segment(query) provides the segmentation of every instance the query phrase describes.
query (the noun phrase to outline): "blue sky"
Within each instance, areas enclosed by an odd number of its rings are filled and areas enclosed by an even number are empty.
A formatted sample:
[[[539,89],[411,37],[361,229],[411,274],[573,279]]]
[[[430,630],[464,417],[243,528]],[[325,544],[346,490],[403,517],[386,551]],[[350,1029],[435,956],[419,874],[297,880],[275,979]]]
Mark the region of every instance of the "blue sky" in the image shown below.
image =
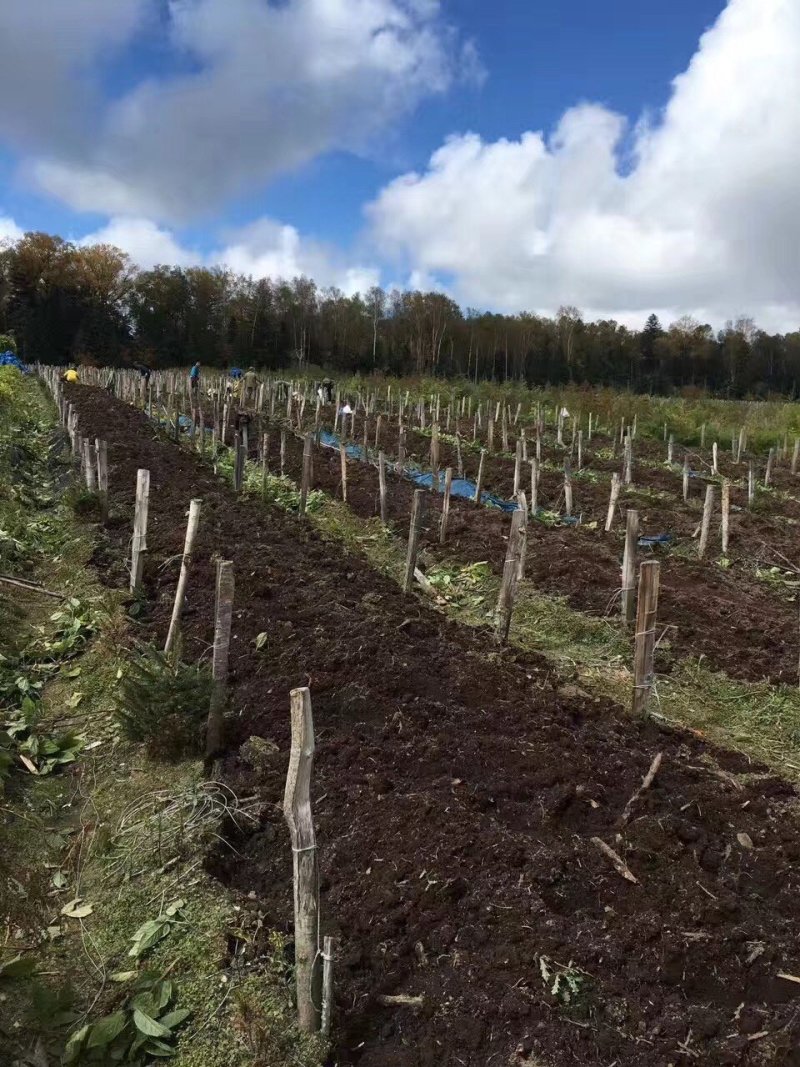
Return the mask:
[[[161,260],[220,262],[251,273],[314,273],[320,282],[351,289],[379,281],[446,287],[458,300],[509,311],[524,306],[547,312],[566,300],[595,313],[635,319],[645,309],[720,316],[755,312],[770,321],[796,316],[782,235],[797,224],[798,209],[787,183],[796,161],[787,144],[797,140],[800,18],[789,0],[353,0],[74,0],[5,0],[0,10],[0,63],[17,92],[0,106],[0,236],[41,228],[75,239],[114,239],[144,267]],[[731,267],[754,237],[722,215],[721,205],[759,220],[764,247],[748,253],[747,270]],[[759,152],[761,188],[733,160]],[[753,117],[769,113],[772,136],[766,139]],[[763,174],[776,174],[774,189],[764,190]]]

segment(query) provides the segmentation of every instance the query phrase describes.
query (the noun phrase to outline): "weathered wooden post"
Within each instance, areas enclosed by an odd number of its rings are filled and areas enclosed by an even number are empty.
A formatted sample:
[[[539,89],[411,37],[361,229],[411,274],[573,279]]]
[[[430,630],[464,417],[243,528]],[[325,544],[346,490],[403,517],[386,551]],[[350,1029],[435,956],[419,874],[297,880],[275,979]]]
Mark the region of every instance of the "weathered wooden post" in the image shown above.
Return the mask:
[[[430,456],[432,476],[432,481],[431,488],[434,493],[438,493],[439,489],[439,462],[440,456],[439,427],[437,421],[432,424],[432,431],[430,451]]]
[[[632,437],[629,431],[624,438],[624,484],[628,485],[632,484],[633,455],[632,450]]]
[[[95,449],[90,438],[83,438],[83,461],[86,487],[88,492],[94,493],[97,489],[97,482],[95,462]]]
[[[573,496],[571,468],[569,459],[565,457],[564,464],[564,485],[565,507],[565,517],[571,517],[573,513]]]
[[[321,1021],[320,1030],[324,1037],[328,1037],[330,1032],[333,1002],[333,978],[334,950],[335,940],[330,936],[324,936],[323,943],[322,959],[323,963],[322,990]]]
[[[457,471],[459,479],[464,477],[464,469],[461,445],[461,439],[458,431],[455,435],[455,444],[457,460]]]
[[[752,508],[755,498],[755,474],[753,461],[751,460],[748,465],[748,508]]]
[[[494,420],[490,414],[487,419],[487,447],[489,451],[492,451],[494,446]]]
[[[342,499],[346,504],[347,498],[347,457],[346,446],[344,442],[340,440],[339,448],[340,458],[341,481],[342,493]]]
[[[583,466],[583,431],[578,429],[577,436],[577,467],[578,471],[581,471]]]
[[[522,455],[522,442],[518,438],[516,445],[515,459],[513,481],[513,496],[516,498],[520,490],[521,469]]]
[[[670,434],[668,442],[667,455],[667,464],[672,466],[674,459],[674,435]]]
[[[446,540],[446,536],[449,513],[453,473],[453,467],[447,467],[445,474],[445,478],[440,529],[440,544],[444,544]]]
[[[379,484],[380,511],[381,521],[385,526],[388,520],[387,505],[386,463],[384,451],[380,451],[378,456]]]
[[[682,480],[682,490],[684,503],[688,502],[689,494],[689,469],[688,456],[684,457]]]
[[[313,435],[307,432],[304,442],[302,468],[301,487],[299,503],[299,512],[302,516],[306,512],[307,499],[310,488],[311,474]]]
[[[133,593],[141,586],[144,559],[146,551],[146,538],[149,502],[150,476],[150,471],[145,469],[138,469],[137,478],[132,546],[130,588]]]
[[[702,559],[705,554],[708,542],[711,521],[713,509],[714,493],[714,487],[711,485],[707,485],[706,490],[702,520],[700,538],[698,548],[698,558]]]
[[[312,709],[310,691],[306,687],[292,690],[290,696],[291,718],[291,746],[283,806],[285,819],[289,829],[293,856],[295,969],[298,1026],[303,1032],[314,1033],[320,1029],[322,983],[318,955],[319,897],[317,863],[317,849],[310,794],[315,747]]]
[[[397,467],[396,467],[398,475],[402,477],[404,473],[405,463],[406,439],[406,432],[405,428],[401,426],[398,432],[398,450]]]
[[[511,525],[498,600],[495,638],[499,644],[505,644],[508,639],[518,581],[520,556],[525,535],[524,519],[519,509],[512,514]]]
[[[237,430],[234,437],[234,447],[233,488],[236,493],[241,491],[243,479],[245,453],[241,440],[240,432]]]
[[[282,427],[280,438],[280,474],[282,478],[285,474],[286,447],[287,441],[287,436],[286,429]]]
[[[481,449],[478,472],[476,482],[475,494],[473,499],[476,504],[480,504],[484,469],[484,465],[486,453],[486,449]]]
[[[262,481],[262,494],[266,496],[269,472],[269,433],[265,432],[262,434],[261,455]]]
[[[639,532],[639,518],[638,511],[632,509],[627,511],[626,518],[626,531],[621,576],[621,611],[623,619],[626,625],[631,625],[634,620],[635,612],[635,582],[636,554]]]
[[[800,437],[796,437],[794,443],[791,465],[791,472],[793,476],[797,474],[798,463],[800,460]]]
[[[729,525],[730,503],[730,483],[728,479],[724,479],[721,488],[721,530],[722,552],[723,557],[727,557],[729,542]]]
[[[108,469],[107,444],[106,440],[95,439],[95,447],[98,491],[100,504],[101,518],[103,524],[107,523],[109,506],[108,495]]]
[[[539,471],[539,462],[534,458],[531,462],[531,513],[532,517],[536,517],[538,510],[538,501]]]
[[[773,467],[775,458],[775,447],[769,449],[769,451],[764,480],[764,486],[767,487],[771,484]]]
[[[217,561],[215,609],[215,625],[212,667],[212,690],[207,723],[205,761],[206,774],[210,771],[213,761],[222,749],[223,718],[227,695],[227,685],[233,601],[234,597],[234,573],[232,561]]]
[[[413,583],[424,511],[426,494],[424,490],[414,490],[409,535],[405,573],[403,587],[404,593],[409,593],[413,587]]]
[[[165,654],[169,654],[173,649],[179,633],[181,613],[185,597],[192,560],[192,554],[198,530],[201,510],[201,499],[191,499],[180,572],[171,619],[164,649]]]
[[[718,444],[716,440],[712,444],[712,474],[717,477],[719,473],[718,460]]]
[[[517,573],[517,580],[521,581],[524,577],[527,548],[528,516],[528,511],[527,500],[525,492],[521,490],[517,496],[518,509],[522,517],[521,522],[523,529],[523,535],[520,546]]]
[[[635,637],[633,698],[632,707],[634,714],[643,714],[646,710],[650,695],[654,685],[654,668],[655,634],[659,588],[660,562],[652,560],[642,563],[640,570]]]
[[[618,473],[612,473],[609,501],[605,526],[605,532],[610,532],[613,526],[617,504],[620,493],[620,478]]]

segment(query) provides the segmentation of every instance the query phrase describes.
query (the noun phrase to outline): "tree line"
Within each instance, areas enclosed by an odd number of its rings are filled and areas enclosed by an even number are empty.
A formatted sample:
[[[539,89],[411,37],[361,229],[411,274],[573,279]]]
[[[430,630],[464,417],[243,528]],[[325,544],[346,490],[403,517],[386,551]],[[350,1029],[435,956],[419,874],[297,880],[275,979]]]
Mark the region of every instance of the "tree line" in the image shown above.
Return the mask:
[[[509,316],[460,307],[444,293],[372,289],[349,297],[336,287],[321,288],[305,276],[290,280],[248,277],[222,268],[161,266],[138,271],[125,253],[110,245],[77,246],[53,235],[33,232],[0,247],[0,334],[12,335],[22,359],[47,363],[84,362],[119,365],[141,362],[155,368],[190,364],[196,360],[211,366],[252,365],[273,371],[319,364],[339,373],[382,371],[389,374],[459,376],[475,381],[524,381],[531,385],[582,383],[661,393],[697,388],[728,396],[797,394],[800,377],[800,331],[770,335],[743,317],[718,331],[687,316],[665,327],[652,314],[638,331],[611,320],[585,321],[576,307],[564,306],[554,318],[526,312]]]

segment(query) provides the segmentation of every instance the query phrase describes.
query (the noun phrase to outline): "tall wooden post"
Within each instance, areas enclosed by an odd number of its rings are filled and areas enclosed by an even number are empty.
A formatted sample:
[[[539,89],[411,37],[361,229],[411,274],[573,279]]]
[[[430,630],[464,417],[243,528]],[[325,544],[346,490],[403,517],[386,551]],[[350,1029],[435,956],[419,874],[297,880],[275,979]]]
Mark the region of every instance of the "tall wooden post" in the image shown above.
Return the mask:
[[[772,478],[772,473],[775,457],[775,449],[773,446],[769,451],[764,480],[764,486],[767,487],[771,484]]]
[[[234,588],[234,573],[232,561],[219,561],[217,565],[215,611],[215,627],[212,666],[212,675],[213,683],[207,723],[205,770],[210,772],[211,764],[222,748],[223,717],[227,694],[227,685]]]
[[[398,448],[397,471],[398,475],[402,476],[404,472],[405,464],[406,438],[406,433],[405,428],[401,426],[398,432]]]
[[[565,517],[571,517],[573,513],[573,497],[571,467],[569,460],[565,458],[564,465],[564,485],[565,507]]]
[[[752,508],[755,498],[755,474],[753,461],[751,460],[748,465],[748,508]]]
[[[133,593],[141,586],[144,558],[146,551],[146,538],[149,502],[150,476],[150,471],[145,469],[138,469],[137,478],[132,546],[130,588]]]
[[[404,593],[409,593],[412,589],[422,525],[426,494],[424,490],[414,490],[411,517],[406,564],[403,588]]]
[[[621,578],[621,611],[623,619],[626,625],[630,625],[634,621],[635,609],[635,580],[636,554],[639,532],[639,518],[638,511],[632,509],[627,511],[626,520],[626,530]]]
[[[538,497],[539,475],[539,462],[535,459],[531,461],[531,513],[532,517],[536,517],[538,510]]]
[[[88,492],[94,493],[97,489],[97,482],[95,460],[95,450],[91,439],[87,437],[83,439],[83,461],[86,487]]]
[[[269,433],[265,432],[262,434],[261,451],[262,485],[262,494],[266,496],[267,482],[269,474]]]
[[[318,957],[319,895],[319,882],[317,866],[317,848],[310,794],[315,747],[312,709],[310,691],[305,687],[290,691],[291,721],[291,748],[283,805],[284,815],[290,834],[293,857],[294,895],[295,973],[299,1029],[313,1034],[320,1029],[321,987],[321,970]]]
[[[605,532],[610,532],[613,526],[617,504],[620,492],[620,479],[618,473],[612,473],[609,501],[605,526]]]
[[[624,485],[632,485],[633,454],[632,449],[632,437],[630,432],[625,436],[624,445]]]
[[[307,433],[304,440],[302,472],[300,497],[299,502],[299,514],[305,514],[308,494],[310,488],[311,476],[313,434]]]
[[[445,475],[445,479],[440,528],[440,544],[444,544],[446,540],[446,536],[449,513],[453,472],[453,467],[447,467]]]
[[[95,439],[95,448],[98,492],[100,501],[101,521],[105,524],[108,520],[108,471],[107,444],[106,440]]]
[[[713,510],[714,492],[714,487],[711,485],[707,485],[706,490],[698,551],[698,558],[702,559],[705,554],[708,542],[712,514]]]
[[[339,447],[340,459],[342,498],[343,502],[347,502],[347,455],[345,441],[340,441]]]
[[[798,463],[800,460],[800,437],[796,437],[794,443],[791,465],[791,474],[797,475]]]
[[[165,654],[169,654],[173,649],[179,633],[181,613],[185,597],[192,560],[192,553],[199,525],[201,506],[201,499],[191,499],[180,572],[170,624],[164,648]]]
[[[522,455],[522,442],[519,438],[516,443],[515,459],[513,481],[513,496],[516,498],[520,490],[521,469]]]
[[[384,452],[380,450],[378,458],[380,511],[381,521],[385,526],[388,520],[387,507],[386,461]]]
[[[439,462],[440,456],[439,427],[437,421],[432,424],[432,431],[430,451],[430,456],[432,476],[432,483],[431,488],[434,493],[438,493],[439,489]]]
[[[721,531],[722,551],[723,557],[727,556],[729,544],[729,525],[730,503],[730,483],[728,479],[724,479],[721,488]]]
[[[715,477],[719,474],[718,461],[718,444],[715,440],[712,444],[712,473]]]
[[[525,532],[524,517],[519,509],[512,514],[511,525],[498,600],[495,636],[498,643],[505,644],[508,638],[519,576],[519,564]]]
[[[689,469],[688,456],[685,456],[684,459],[682,477],[682,485],[683,501],[687,503],[689,495]]]
[[[635,638],[634,663],[634,682],[632,706],[634,714],[641,714],[645,712],[654,683],[654,666],[655,634],[659,588],[660,562],[652,560],[642,563],[640,570]]]
[[[475,492],[473,500],[477,504],[481,504],[481,497],[486,449],[481,449]]]

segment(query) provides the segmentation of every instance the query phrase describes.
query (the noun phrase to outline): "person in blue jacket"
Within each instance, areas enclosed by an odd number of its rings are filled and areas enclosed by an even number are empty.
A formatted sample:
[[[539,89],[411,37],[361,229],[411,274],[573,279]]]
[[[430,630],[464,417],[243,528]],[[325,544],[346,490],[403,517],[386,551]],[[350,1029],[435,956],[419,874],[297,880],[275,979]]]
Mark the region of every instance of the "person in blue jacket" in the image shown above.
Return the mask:
[[[200,382],[200,362],[196,361],[191,368],[189,377],[190,379],[190,386],[193,396],[197,396],[199,394]]]

